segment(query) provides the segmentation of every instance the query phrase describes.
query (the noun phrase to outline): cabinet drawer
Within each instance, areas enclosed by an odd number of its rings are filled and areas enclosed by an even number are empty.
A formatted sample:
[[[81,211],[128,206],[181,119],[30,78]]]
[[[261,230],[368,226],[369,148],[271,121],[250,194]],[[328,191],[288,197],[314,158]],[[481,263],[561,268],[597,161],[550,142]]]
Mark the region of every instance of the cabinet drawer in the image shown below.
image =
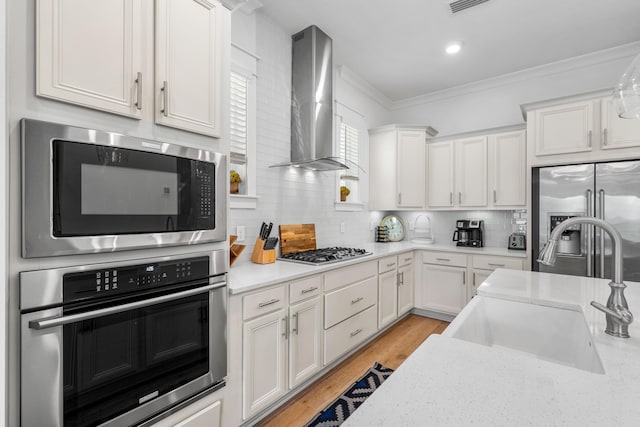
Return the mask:
[[[386,257],[379,260],[378,261],[378,273],[380,274],[395,269],[397,266],[397,257],[395,256],[389,256],[391,257]]]
[[[406,252],[408,253],[404,253],[397,256],[398,260],[398,267],[402,267],[403,266],[412,264],[414,260],[414,252]]]
[[[370,261],[368,262],[362,263],[348,267],[331,271],[325,274],[325,291],[329,291],[378,275],[378,265],[376,261]]]
[[[278,287],[245,296],[243,300],[243,320],[247,320],[256,316],[272,312],[280,309],[285,306],[285,286],[278,286]]]
[[[352,317],[324,332],[324,363],[326,364],[331,362],[341,355],[345,353],[359,344],[376,332],[377,328],[377,306],[372,306],[366,310]]]
[[[465,267],[467,266],[467,255],[463,254],[452,253],[446,252],[439,252],[423,251],[423,263],[454,266]]]
[[[322,276],[314,276],[290,283],[290,303],[295,303],[302,300],[318,295],[322,294]]]
[[[377,277],[373,277],[363,281],[327,294],[325,296],[325,329],[329,328],[334,325],[377,303]]]
[[[520,258],[505,257],[491,256],[485,256],[473,255],[473,267],[480,269],[493,270],[497,268],[503,268],[519,270],[523,270],[523,260]]]

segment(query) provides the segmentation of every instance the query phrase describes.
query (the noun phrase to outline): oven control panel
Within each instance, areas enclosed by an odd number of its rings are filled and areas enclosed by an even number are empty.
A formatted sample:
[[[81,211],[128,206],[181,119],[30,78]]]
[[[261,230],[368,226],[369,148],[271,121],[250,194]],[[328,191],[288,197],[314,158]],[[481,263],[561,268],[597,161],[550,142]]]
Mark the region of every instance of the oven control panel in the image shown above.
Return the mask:
[[[142,291],[152,287],[156,288],[207,278],[209,274],[209,256],[162,262],[140,264],[65,274],[63,278],[63,302],[71,302],[91,298],[96,298]]]

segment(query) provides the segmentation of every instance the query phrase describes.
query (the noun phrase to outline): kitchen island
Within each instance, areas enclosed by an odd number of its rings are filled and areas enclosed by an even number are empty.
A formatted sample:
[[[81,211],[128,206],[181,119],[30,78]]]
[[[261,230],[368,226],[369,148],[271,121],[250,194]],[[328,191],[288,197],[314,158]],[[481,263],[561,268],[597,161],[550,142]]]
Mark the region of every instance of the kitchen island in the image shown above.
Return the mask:
[[[542,273],[497,269],[478,290],[479,301],[468,305],[442,336],[431,336],[396,371],[343,425],[348,426],[432,425],[443,426],[475,425],[480,426],[547,426],[554,425],[577,426],[637,426],[640,421],[640,328],[638,321],[629,326],[629,339],[614,338],[604,334],[605,315],[589,305],[591,300],[605,303],[609,294],[608,280]],[[513,304],[531,304],[553,310],[571,310],[583,315],[605,373],[597,373],[538,358],[534,355],[498,346],[487,346],[452,337],[449,329],[454,330],[481,299],[497,299]],[[640,313],[640,284],[629,282],[625,292],[632,312]],[[555,346],[550,331],[540,326],[542,318],[538,324],[529,325],[538,339],[550,336],[547,346]]]

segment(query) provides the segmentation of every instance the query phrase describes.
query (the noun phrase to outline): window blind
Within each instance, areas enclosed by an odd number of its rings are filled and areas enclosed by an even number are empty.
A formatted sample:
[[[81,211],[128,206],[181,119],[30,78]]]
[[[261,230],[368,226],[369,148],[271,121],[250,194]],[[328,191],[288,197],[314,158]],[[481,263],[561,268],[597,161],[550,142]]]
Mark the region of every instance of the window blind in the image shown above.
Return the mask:
[[[359,152],[359,143],[358,138],[359,134],[358,129],[341,122],[340,129],[340,156],[348,167],[349,165],[349,175],[356,177],[358,176]]]
[[[232,71],[231,74],[231,97],[230,132],[230,162],[243,164],[247,161],[248,109],[248,79],[241,75]]]

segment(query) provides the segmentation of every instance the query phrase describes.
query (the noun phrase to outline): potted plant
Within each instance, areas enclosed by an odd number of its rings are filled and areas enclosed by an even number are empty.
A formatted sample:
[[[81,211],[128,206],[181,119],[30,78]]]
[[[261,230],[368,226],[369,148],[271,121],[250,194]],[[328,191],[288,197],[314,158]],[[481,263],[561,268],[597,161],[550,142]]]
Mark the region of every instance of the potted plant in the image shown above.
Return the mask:
[[[350,190],[345,186],[341,186],[340,189],[340,198],[341,202],[346,202],[346,199],[349,194],[350,194]]]
[[[230,170],[230,193],[234,194],[238,193],[239,187],[238,189],[239,185],[242,181],[242,180],[238,172],[234,170]]]

